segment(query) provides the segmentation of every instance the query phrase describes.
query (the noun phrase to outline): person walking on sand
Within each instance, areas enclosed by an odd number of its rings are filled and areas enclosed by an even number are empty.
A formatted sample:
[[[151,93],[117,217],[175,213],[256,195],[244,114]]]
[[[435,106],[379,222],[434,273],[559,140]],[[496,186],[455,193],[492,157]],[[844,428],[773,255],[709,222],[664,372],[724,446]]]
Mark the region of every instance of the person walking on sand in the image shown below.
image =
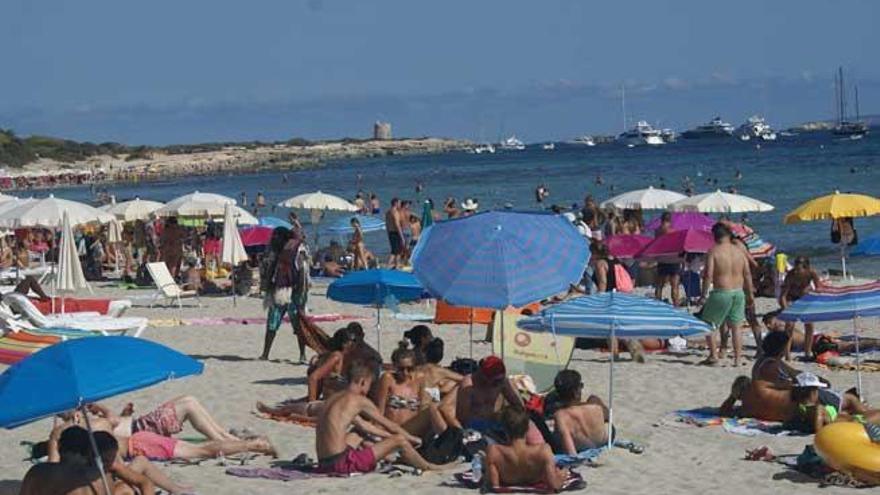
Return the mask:
[[[399,199],[395,197],[391,200],[390,207],[386,213],[385,218],[386,228],[390,246],[390,252],[388,264],[391,269],[397,269],[402,262],[401,257],[404,253],[403,228],[401,219],[400,204]]]
[[[178,225],[178,221],[176,217],[169,217],[166,221],[160,239],[160,246],[162,258],[173,278],[177,279],[180,274],[181,263],[183,256],[183,243],[186,236],[186,230]]]
[[[734,354],[734,365],[739,367],[742,350],[741,326],[746,319],[745,312],[746,305],[753,304],[753,291],[751,275],[748,261],[742,250],[731,242],[732,234],[731,229],[722,223],[716,223],[712,229],[715,244],[707,254],[702,291],[702,296],[700,301],[703,306],[700,315],[701,319],[712,324],[716,331],[727,322],[731,326]],[[707,337],[710,356],[700,364],[715,365],[718,361],[718,352],[714,332]]]
[[[348,387],[325,401],[316,428],[316,452],[319,460],[316,472],[324,474],[343,475],[375,471],[378,461],[399,450],[401,462],[423,470],[439,470],[445,467],[429,463],[414,448],[422,442],[385,416],[367,396],[374,381],[374,371],[358,363],[351,366],[347,376]],[[377,443],[369,444],[358,442],[353,448],[352,444],[357,440],[349,433],[353,426],[365,433],[381,438]]]

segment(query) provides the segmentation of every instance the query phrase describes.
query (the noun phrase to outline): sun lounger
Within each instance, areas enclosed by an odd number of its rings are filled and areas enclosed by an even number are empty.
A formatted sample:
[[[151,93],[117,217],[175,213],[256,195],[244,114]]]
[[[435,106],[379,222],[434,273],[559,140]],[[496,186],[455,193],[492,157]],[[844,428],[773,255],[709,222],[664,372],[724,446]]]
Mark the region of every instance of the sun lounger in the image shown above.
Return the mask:
[[[178,307],[182,309],[182,298],[195,297],[200,308],[201,304],[197,291],[191,290],[183,290],[174,280],[167,267],[164,262],[147,263],[147,269],[157,288],[157,290],[150,305],[152,308],[160,297],[166,301],[172,301],[176,300]]]
[[[40,284],[45,284],[45,283],[51,272],[52,268],[49,266],[40,266],[32,268],[24,268],[20,269],[14,268],[8,268],[0,270],[0,282],[5,283],[13,283],[24,278],[29,275],[34,276]]]
[[[26,296],[18,293],[10,293],[3,296],[3,301],[36,328],[50,328],[57,327],[100,332],[104,334],[119,334],[124,335],[130,333],[135,337],[139,337],[148,324],[147,318],[139,317],[128,317],[116,318],[107,316],[79,313],[47,316],[40,312]]]

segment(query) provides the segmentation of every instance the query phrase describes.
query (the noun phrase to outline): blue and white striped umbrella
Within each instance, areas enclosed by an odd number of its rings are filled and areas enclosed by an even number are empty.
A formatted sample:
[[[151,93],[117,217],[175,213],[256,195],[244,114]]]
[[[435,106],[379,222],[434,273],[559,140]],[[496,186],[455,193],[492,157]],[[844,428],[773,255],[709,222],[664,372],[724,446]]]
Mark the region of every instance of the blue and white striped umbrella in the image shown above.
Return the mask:
[[[624,339],[688,337],[711,332],[711,326],[688,313],[663,302],[635,295],[613,292],[608,292],[576,298],[541,311],[538,315],[520,320],[517,325],[524,330],[554,332],[561,335],[590,338],[607,338],[613,336]]]
[[[618,292],[608,292],[576,298],[541,311],[538,315],[518,321],[518,327],[524,330],[590,338],[619,338],[628,339],[651,338],[671,338],[677,336],[693,336],[703,334],[709,334],[712,330],[708,324],[696,318],[685,311],[677,309],[670,305],[653,299]],[[608,428],[609,450],[611,446],[613,426],[613,371],[614,356],[611,352],[609,371],[609,411]]]
[[[806,294],[778,315],[779,320],[794,322],[813,322],[849,320],[861,317],[880,317],[880,280],[872,283],[845,287],[826,287]]]
[[[423,232],[413,255],[413,273],[431,294],[453,305],[486,308],[502,309],[512,306],[519,307],[567,290],[571,284],[579,282],[589,259],[587,244],[570,222],[558,215],[504,211],[489,211],[466,217],[435,223]]]
[[[381,217],[366,215],[345,215],[334,220],[326,227],[325,231],[332,234],[339,235],[352,234],[354,230],[350,223],[352,218],[357,218],[360,223],[362,232],[369,232],[385,230],[385,223]]]

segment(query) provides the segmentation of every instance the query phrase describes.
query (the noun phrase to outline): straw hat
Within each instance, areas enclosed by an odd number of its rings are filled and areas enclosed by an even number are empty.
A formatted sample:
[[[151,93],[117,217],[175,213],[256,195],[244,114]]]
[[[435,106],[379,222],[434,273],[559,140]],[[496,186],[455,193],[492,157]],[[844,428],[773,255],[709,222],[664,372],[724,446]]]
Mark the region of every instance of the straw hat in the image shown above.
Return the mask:
[[[473,198],[467,198],[461,205],[462,209],[466,211],[475,211],[478,209],[479,205]]]

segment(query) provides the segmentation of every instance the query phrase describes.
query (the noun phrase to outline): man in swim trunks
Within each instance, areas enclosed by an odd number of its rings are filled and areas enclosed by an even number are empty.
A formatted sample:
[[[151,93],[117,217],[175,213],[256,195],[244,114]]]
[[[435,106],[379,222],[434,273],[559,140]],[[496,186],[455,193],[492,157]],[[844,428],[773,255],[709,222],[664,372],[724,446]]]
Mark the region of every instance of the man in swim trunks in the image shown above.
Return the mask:
[[[378,461],[399,450],[402,462],[423,470],[439,470],[444,468],[428,462],[418,454],[414,447],[420,445],[420,440],[405,431],[402,427],[387,419],[367,396],[374,380],[374,371],[356,362],[348,371],[348,386],[325,401],[316,428],[316,452],[320,462],[316,472],[337,475],[346,475],[371,472],[375,469]],[[357,441],[357,436],[348,432],[353,426],[363,432],[383,439],[372,445],[361,444],[356,448],[351,446],[351,442]]]
[[[742,351],[741,326],[746,319],[745,306],[753,304],[753,292],[751,275],[748,260],[741,250],[731,242],[732,233],[728,227],[722,223],[716,223],[712,229],[715,244],[706,255],[706,267],[704,273],[701,302],[703,306],[701,312],[701,319],[711,324],[717,330],[727,322],[731,327],[734,352],[734,365],[739,367]],[[706,337],[710,355],[702,364],[715,365],[718,361],[718,352],[714,332]]]
[[[809,258],[799,255],[794,262],[794,268],[786,274],[781,290],[779,300],[780,307],[784,310],[807,293],[812,289],[822,284],[815,270],[811,268]],[[803,346],[805,359],[812,359],[812,350],[814,327],[813,323],[804,323],[804,329],[805,337]],[[784,329],[789,335],[793,334],[795,326],[794,322],[787,322]],[[786,359],[790,359],[790,346],[786,351]]]
[[[575,455],[584,449],[601,447],[608,444],[608,409],[601,399],[592,395],[588,398],[586,402],[582,402],[583,383],[579,372],[567,369],[559,372],[554,381],[554,388],[562,405],[554,414],[555,430],[559,441],[560,453]]]
[[[390,203],[390,207],[386,213],[385,218],[386,228],[390,246],[390,253],[388,264],[390,268],[395,269],[402,263],[402,257],[405,249],[403,235],[402,214],[400,210],[400,202],[398,198],[393,198]]]
[[[484,483],[492,491],[497,491],[502,487],[515,485],[526,486],[542,483],[555,492],[561,489],[568,473],[556,467],[554,456],[549,444],[531,445],[527,443],[526,436],[530,426],[529,416],[523,408],[515,406],[507,406],[501,412],[501,423],[508,439],[504,445],[494,444],[487,447]]]

